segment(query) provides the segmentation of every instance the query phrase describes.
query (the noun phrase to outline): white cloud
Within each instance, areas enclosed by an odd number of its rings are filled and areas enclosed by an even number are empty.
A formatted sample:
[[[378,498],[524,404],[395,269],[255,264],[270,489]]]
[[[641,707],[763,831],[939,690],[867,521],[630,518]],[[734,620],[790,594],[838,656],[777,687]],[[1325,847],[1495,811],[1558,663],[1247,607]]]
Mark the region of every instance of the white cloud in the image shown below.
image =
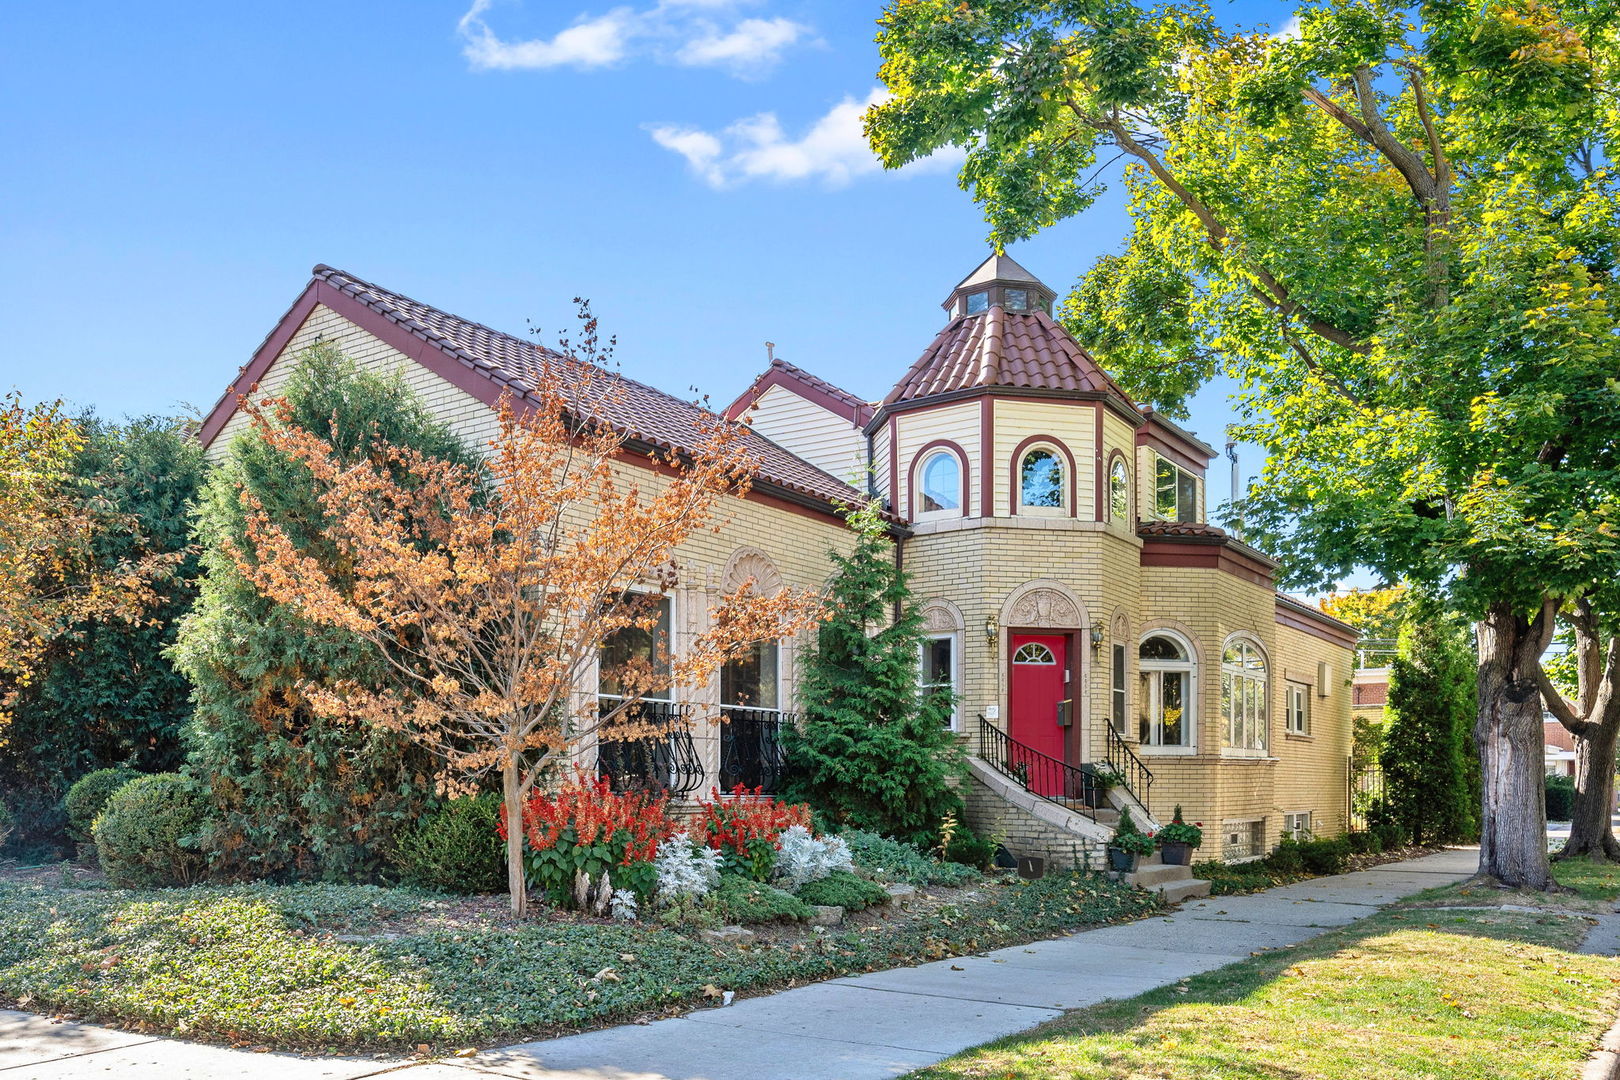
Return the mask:
[[[689,66],[723,66],[745,76],[773,65],[779,60],[783,50],[797,41],[809,28],[785,18],[769,19],[749,18],[738,23],[727,33],[716,27],[684,43],[675,54],[678,61]]]
[[[737,121],[717,134],[683,125],[661,124],[647,126],[654,141],[684,157],[691,169],[709,185],[720,190],[753,180],[784,182],[818,180],[831,187],[843,187],[858,177],[881,171],[881,164],[863,135],[862,119],[869,106],[887,99],[887,92],[875,87],[862,101],[848,96],[819,118],[798,138],[790,138],[775,113],[765,112]],[[957,165],[960,153],[946,149],[908,168],[929,170]]]
[[[1280,29],[1270,35],[1271,40],[1282,41],[1300,38],[1302,30],[1300,14],[1294,13]]]
[[[579,15],[571,25],[550,37],[506,41],[496,34],[485,19],[495,0],[475,0],[457,24],[465,56],[476,70],[540,69],[567,66],[585,69],[609,66],[633,56],[647,56],[662,62],[694,67],[720,67],[744,79],[762,75],[779,61],[784,50],[809,35],[809,27],[785,18],[748,18],[730,23],[716,22],[745,0],[661,0],[650,8],[617,7],[598,15]]]

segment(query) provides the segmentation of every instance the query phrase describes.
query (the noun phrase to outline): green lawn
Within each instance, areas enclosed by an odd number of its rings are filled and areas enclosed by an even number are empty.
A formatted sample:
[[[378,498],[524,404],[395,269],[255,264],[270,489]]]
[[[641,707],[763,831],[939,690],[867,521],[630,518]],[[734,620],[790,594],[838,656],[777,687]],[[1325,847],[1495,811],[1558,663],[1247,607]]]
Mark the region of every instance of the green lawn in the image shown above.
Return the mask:
[[[575,921],[537,921],[517,929],[455,926],[409,930],[398,937],[379,933],[453,901],[405,889],[333,886],[219,888],[141,892],[54,887],[36,884],[0,885],[0,1002],[158,1033],[254,1045],[336,1051],[413,1048],[425,1042],[437,1050],[510,1041],[689,1007],[725,990],[745,992],[1032,940],[1081,926],[1137,917],[1157,909],[1157,898],[1098,876],[1053,875],[1038,882],[986,883],[975,888],[978,898],[911,926],[899,922],[738,947],[671,930]],[[366,935],[377,940],[345,942],[334,935]]]
[[[1412,907],[1393,910],[1288,949],[1270,952],[1138,997],[1076,1011],[1031,1032],[970,1051],[912,1075],[915,1080],[1142,1080],[1234,1080],[1238,1078],[1434,1080],[1538,1080],[1572,1077],[1613,1019],[1620,992],[1620,961],[1572,953],[1591,923],[1578,916],[1499,911],[1443,911]],[[1604,891],[1620,884],[1615,868],[1588,867],[1588,889]],[[1518,901],[1520,894],[1501,894],[1487,902],[1476,888],[1466,905]],[[1560,864],[1560,880],[1571,880],[1573,866]]]

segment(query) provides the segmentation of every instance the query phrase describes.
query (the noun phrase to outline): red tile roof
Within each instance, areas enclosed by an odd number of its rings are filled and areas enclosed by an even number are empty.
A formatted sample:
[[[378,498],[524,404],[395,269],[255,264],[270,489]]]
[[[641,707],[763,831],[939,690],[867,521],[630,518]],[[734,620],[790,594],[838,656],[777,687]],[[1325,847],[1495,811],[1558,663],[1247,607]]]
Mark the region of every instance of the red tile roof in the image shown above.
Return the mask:
[[[974,388],[1005,387],[1109,394],[1134,407],[1134,403],[1061,326],[1043,311],[1006,312],[998,304],[982,314],[958,316],[945,327],[883,400],[885,405]]]
[[[522,396],[537,387],[543,366],[563,359],[559,354],[530,340],[514,337],[421,303],[323,264],[314,268],[314,277],[443,353]],[[624,391],[612,418],[628,436],[666,450],[684,450],[696,445],[703,424],[716,416],[712,411],[631,379],[616,375]],[[863,498],[857,490],[751,430],[745,436],[746,447],[759,463],[759,480],[832,504],[857,504]]]
[[[751,385],[723,411],[728,418],[737,419],[747,412],[761,395],[772,386],[780,385],[849,419],[853,426],[861,427],[871,418],[874,406],[840,387],[780,358],[772,358],[770,366],[756,378]]]
[[[1140,537],[1160,537],[1203,538],[1218,540],[1228,539],[1228,533],[1220,527],[1206,523],[1163,521],[1146,521],[1139,523],[1137,531]]]

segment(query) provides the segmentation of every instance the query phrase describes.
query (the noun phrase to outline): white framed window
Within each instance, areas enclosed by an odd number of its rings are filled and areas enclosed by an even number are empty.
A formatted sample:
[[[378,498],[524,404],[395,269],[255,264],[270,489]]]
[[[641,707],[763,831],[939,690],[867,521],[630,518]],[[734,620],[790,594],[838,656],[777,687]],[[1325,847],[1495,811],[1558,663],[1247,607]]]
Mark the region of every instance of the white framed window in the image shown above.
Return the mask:
[[[1197,502],[1197,476],[1163,457],[1155,454],[1155,497],[1154,512],[1157,519],[1178,522],[1194,522],[1198,521]]]
[[[937,514],[959,514],[962,508],[963,482],[962,464],[953,452],[940,448],[928,454],[918,466],[916,481],[918,491],[917,510],[919,517]]]
[[[1129,469],[1122,457],[1116,457],[1110,468],[1109,485],[1111,519],[1128,525],[1132,524]]]
[[[652,627],[624,626],[604,639],[599,651],[599,696],[614,699],[626,697],[623,674],[633,668],[649,667],[655,675],[663,675],[666,680],[661,686],[656,683],[641,694],[644,699],[654,701],[671,701],[672,688],[667,680],[670,670],[669,660],[673,647],[671,632],[672,624],[672,601],[668,595],[636,594],[631,601],[648,604],[653,622]]]
[[[1158,629],[1144,637],[1139,646],[1138,740],[1143,748],[1175,753],[1191,753],[1196,746],[1196,666],[1190,644],[1177,633]]]
[[[1295,735],[1310,735],[1310,687],[1302,683],[1288,682],[1285,686],[1285,728],[1287,733]]]
[[[1285,837],[1298,841],[1304,841],[1312,838],[1312,815],[1310,811],[1303,811],[1283,814],[1283,832]]]
[[[1020,509],[1024,512],[1064,512],[1067,508],[1067,488],[1064,459],[1054,447],[1038,446],[1025,451],[1019,463],[1018,476]]]
[[[1222,663],[1221,705],[1225,728],[1225,746],[1235,750],[1264,752],[1268,745],[1268,674],[1266,660],[1258,645],[1245,638],[1230,638],[1223,650]]]
[[[1244,820],[1228,820],[1223,823],[1223,839],[1222,860],[1228,862],[1248,861],[1262,857],[1265,853],[1265,818]]]
[[[780,647],[777,641],[759,642],[746,652],[726,663],[721,670],[721,705],[725,707],[770,712],[780,712]]]
[[[1111,720],[1116,733],[1124,736],[1127,724],[1127,660],[1126,645],[1116,642],[1112,648],[1111,697]]]
[[[953,730],[958,729],[959,675],[959,635],[955,632],[929,635],[919,645],[919,688],[922,694],[947,693],[951,696],[948,725]]]

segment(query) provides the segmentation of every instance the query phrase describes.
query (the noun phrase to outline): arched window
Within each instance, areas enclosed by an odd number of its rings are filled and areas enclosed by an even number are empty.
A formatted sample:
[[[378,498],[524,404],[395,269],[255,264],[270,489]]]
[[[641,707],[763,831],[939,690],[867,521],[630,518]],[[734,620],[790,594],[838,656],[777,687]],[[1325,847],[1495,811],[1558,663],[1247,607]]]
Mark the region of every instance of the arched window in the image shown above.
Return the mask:
[[[1053,449],[1038,447],[1026,452],[1021,461],[1019,469],[1020,503],[1022,507],[1040,509],[1063,509],[1065,504],[1065,485],[1063,461]]]
[[[1265,657],[1256,644],[1242,637],[1228,640],[1223,652],[1221,706],[1226,728],[1226,745],[1235,749],[1264,751],[1268,744],[1268,673]]]
[[[955,455],[945,449],[931,453],[924,461],[919,470],[919,487],[920,491],[919,512],[924,514],[945,511],[960,511],[963,490],[961,465]]]
[[[1111,517],[1113,521],[1131,524],[1131,495],[1129,485],[1129,471],[1123,457],[1116,457],[1110,469],[1109,484]]]
[[[1140,642],[1139,649],[1139,742],[1143,747],[1194,748],[1196,726],[1194,681],[1197,668],[1190,647],[1180,636],[1167,631],[1155,631]]]

